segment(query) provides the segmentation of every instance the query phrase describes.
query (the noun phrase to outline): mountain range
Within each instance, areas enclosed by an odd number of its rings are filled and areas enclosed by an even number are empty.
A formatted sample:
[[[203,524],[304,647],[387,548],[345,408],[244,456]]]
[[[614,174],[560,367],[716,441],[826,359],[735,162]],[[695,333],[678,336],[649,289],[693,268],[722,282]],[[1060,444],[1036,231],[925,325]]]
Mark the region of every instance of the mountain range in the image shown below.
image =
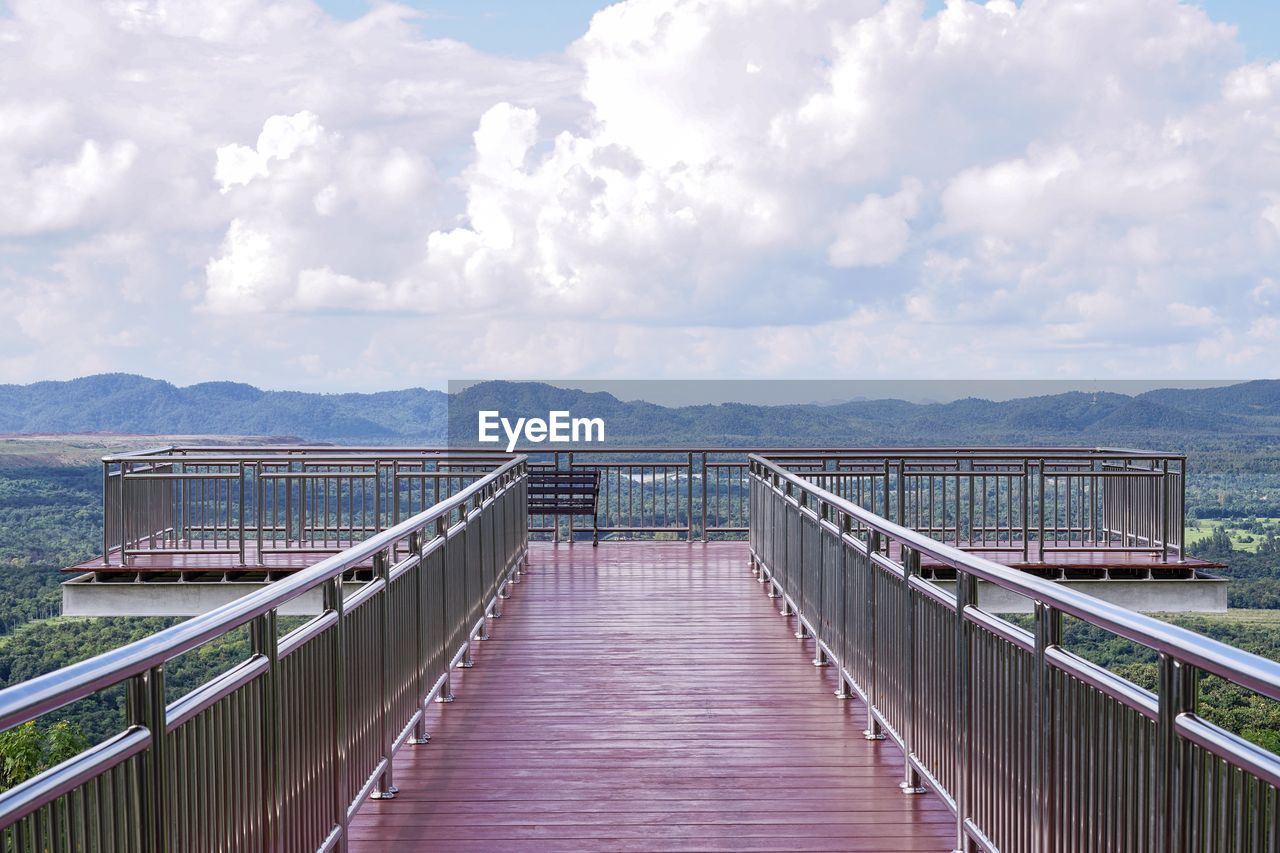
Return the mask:
[[[474,443],[478,410],[495,409],[518,416],[541,416],[558,408],[605,420],[610,444],[705,444],[709,446],[839,446],[877,444],[1018,443],[1045,444],[1164,443],[1169,449],[1186,442],[1198,444],[1221,437],[1280,438],[1280,380],[1261,380],[1204,389],[1162,389],[1134,395],[1076,392],[1001,401],[968,398],[945,403],[914,403],[891,399],[776,406],[725,404],[671,407],[538,383],[494,381],[473,385],[455,395],[419,388],[373,393],[328,394],[263,390],[242,383],[214,382],[181,387],[162,381],[129,374],[104,374],[72,380],[0,386],[0,433],[88,433],[272,435],[315,441],[448,443]]]

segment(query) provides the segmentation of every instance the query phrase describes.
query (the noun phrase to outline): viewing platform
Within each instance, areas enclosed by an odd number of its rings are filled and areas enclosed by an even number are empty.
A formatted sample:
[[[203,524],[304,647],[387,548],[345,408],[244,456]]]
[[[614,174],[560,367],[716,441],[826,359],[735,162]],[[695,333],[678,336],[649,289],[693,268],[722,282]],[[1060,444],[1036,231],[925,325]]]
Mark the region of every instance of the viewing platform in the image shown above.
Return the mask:
[[[64,585],[64,612],[69,615],[189,616],[210,610],[262,585],[306,568],[408,518],[480,478],[503,454],[399,448],[276,447],[173,447],[105,459],[103,555],[65,569],[74,579]],[[1223,564],[1189,557],[1183,552],[1185,458],[1179,455],[1126,450],[907,448],[903,449],[800,449],[763,451],[788,469],[875,513],[983,558],[1146,612],[1220,612],[1226,609],[1226,583],[1211,573]],[[747,529],[747,450],[641,448],[547,453],[530,457],[535,468],[590,475],[598,492],[594,516],[534,514],[529,532],[561,540],[678,539],[688,541],[745,540]],[[1004,612],[1028,612],[1026,602],[982,585],[979,594]],[[946,586],[955,576],[947,566],[924,559],[921,574]],[[318,593],[291,603],[288,614],[319,612]],[[371,564],[350,570],[347,580],[357,584],[373,577]]]
[[[691,850],[1236,851],[1280,846],[1280,757],[1198,715],[1200,677],[1218,677],[1261,701],[1280,701],[1280,665],[1104,599],[1224,588],[1181,548],[1185,461],[1175,455],[1124,450],[612,450],[539,457],[413,450],[174,448],[106,460],[104,555],[65,587],[120,604],[216,591],[237,596],[138,642],[0,691],[0,732],[111,691],[122,697],[120,733],[0,795],[0,850],[33,850]],[[1068,619],[1150,652],[1160,675],[1153,692],[1080,655],[1063,629]],[[211,644],[247,634],[247,654],[183,696],[165,691],[169,662]],[[554,488],[529,501],[536,465],[589,469],[595,516],[559,518]]]

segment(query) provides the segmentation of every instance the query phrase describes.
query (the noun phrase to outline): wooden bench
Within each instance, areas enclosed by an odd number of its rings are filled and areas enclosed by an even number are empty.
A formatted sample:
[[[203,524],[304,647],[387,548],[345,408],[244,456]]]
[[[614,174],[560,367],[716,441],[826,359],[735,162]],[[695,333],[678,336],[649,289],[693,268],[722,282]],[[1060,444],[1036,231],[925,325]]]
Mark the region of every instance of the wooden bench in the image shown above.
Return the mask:
[[[597,506],[600,472],[594,469],[560,469],[532,465],[529,470],[527,511],[529,515],[574,516],[590,516],[592,520],[593,546],[598,544]]]

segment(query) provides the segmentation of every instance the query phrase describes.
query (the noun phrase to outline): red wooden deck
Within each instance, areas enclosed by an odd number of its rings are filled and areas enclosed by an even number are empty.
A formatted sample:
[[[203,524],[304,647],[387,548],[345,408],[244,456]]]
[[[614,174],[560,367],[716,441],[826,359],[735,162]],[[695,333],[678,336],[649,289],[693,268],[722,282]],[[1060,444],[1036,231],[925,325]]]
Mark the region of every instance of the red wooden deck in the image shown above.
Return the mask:
[[[865,710],[858,702],[837,700],[832,669],[812,667],[813,644],[794,640],[794,621],[784,618],[749,573],[745,542],[722,543],[532,544],[530,571],[516,587],[489,639],[478,644],[475,668],[455,674],[455,703],[434,706],[428,718],[431,744],[404,748],[395,759],[396,800],[366,802],[350,829],[353,851],[644,850],[946,851],[954,846],[954,820],[935,794],[907,796],[898,791],[903,756],[891,742],[864,740]]]

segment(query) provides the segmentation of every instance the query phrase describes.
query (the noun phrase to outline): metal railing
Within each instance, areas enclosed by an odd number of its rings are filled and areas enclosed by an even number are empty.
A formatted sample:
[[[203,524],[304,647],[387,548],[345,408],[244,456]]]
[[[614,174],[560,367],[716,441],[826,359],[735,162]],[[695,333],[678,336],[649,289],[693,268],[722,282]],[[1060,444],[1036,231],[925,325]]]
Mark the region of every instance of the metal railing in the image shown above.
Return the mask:
[[[703,448],[640,448],[530,453],[531,459],[560,468],[596,469],[602,473],[599,510],[593,529],[588,521],[535,517],[530,531],[559,537],[594,530],[607,537],[626,538],[660,535],[692,540],[745,535],[749,516],[747,456],[757,452],[854,503],[945,542],[968,549],[1020,551],[1024,560],[1044,562],[1047,554],[1065,550],[1141,551],[1159,554],[1163,560],[1182,560],[1186,459],[1178,454],[1106,449],[1014,448],[958,449],[954,448],[711,450]]]
[[[459,491],[337,555],[208,613],[116,650],[0,691],[0,731],[11,728],[120,684],[127,688],[122,732],[0,795],[0,851],[146,850],[252,850],[305,851],[346,849],[348,820],[366,797],[394,797],[393,759],[404,742],[422,742],[425,703],[450,699],[450,668],[469,664],[471,647],[527,553],[527,460],[521,456],[502,463]],[[165,663],[233,632],[248,625],[252,652],[246,659],[176,701],[166,702]],[[318,587],[324,592],[324,612],[281,637],[276,613],[288,601]],[[373,580],[345,598],[343,579],[361,566],[372,566]],[[147,470],[147,461],[121,474]]]
[[[1212,674],[1269,700],[1280,700],[1280,664],[967,553],[870,511],[772,458],[755,455],[750,460],[750,559],[759,579],[799,623],[798,637],[815,637],[818,663],[840,667],[840,696],[858,695],[868,706],[867,738],[891,737],[905,754],[904,793],[936,789],[956,815],[956,849],[1051,851],[1259,851],[1280,849],[1280,758],[1196,715],[1200,673]],[[1157,652],[1160,688],[1154,694],[1070,652],[1062,644],[1063,616],[1073,617]],[[978,582],[996,585],[1034,602],[1034,630],[1029,632],[978,607]],[[953,594],[919,577],[922,557],[954,569],[957,581]]]
[[[530,458],[538,463],[564,469],[600,471],[600,489],[595,520],[567,517],[535,516],[531,523],[531,533],[550,535],[553,539],[574,538],[576,534],[595,534],[614,539],[665,537],[684,540],[744,537],[747,531],[747,452],[691,448],[632,448],[617,450],[557,451],[546,453],[529,452]]]
[[[261,563],[267,555],[285,553],[334,553],[402,521],[452,496],[511,456],[403,448],[279,447],[172,447],[108,457],[103,460],[104,527],[102,545],[105,565],[129,566],[137,555],[228,553],[242,566]]]
[[[104,564],[128,567],[138,555],[226,553],[241,566],[261,565],[272,554],[336,552],[455,493],[510,456],[486,451],[278,446],[274,447],[170,447],[104,459]],[[891,449],[777,449],[757,451],[858,505],[962,549],[1020,551],[1024,560],[1040,562],[1061,550],[1145,551],[1167,560],[1182,560],[1186,460],[1182,455],[1129,450],[1038,448],[895,448]],[[534,516],[529,530],[558,540],[583,534],[615,539],[641,538],[710,539],[745,537],[748,526],[748,455],[756,451],[681,447],[527,452],[533,464],[601,472],[597,518]]]
[[[1015,449],[936,450],[848,451],[818,460],[765,452],[769,458],[851,502],[943,542],[967,549],[1019,551],[1023,559],[1043,562],[1046,554],[1067,550],[1133,550],[1159,553],[1165,559],[1183,559],[1183,502],[1186,462],[1181,455],[1108,449]]]

